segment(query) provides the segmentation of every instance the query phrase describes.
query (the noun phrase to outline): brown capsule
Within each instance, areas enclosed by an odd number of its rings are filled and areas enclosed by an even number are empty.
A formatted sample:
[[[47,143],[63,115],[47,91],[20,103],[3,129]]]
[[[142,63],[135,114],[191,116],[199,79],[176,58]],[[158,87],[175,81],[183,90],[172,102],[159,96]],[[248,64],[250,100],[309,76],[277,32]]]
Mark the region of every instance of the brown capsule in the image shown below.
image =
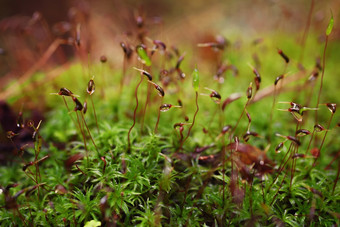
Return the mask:
[[[256,70],[258,69],[253,68],[253,73],[254,73],[256,78],[258,78],[258,81],[261,82],[261,77],[258,71]]]
[[[221,64],[218,69],[215,75],[214,74],[214,79],[218,81],[219,83],[223,83],[224,82],[223,73],[227,72],[226,71],[229,67],[225,64]]]
[[[248,88],[247,89],[247,93],[246,91],[247,97],[249,100],[252,96],[252,84],[251,82]]]
[[[189,121],[189,117],[187,116],[184,117],[184,118],[187,123]]]
[[[246,115],[248,119],[248,121],[250,124],[252,120],[250,115],[248,111],[246,111]]]
[[[202,130],[204,134],[207,134],[209,131],[205,128],[202,129]]]
[[[281,76],[276,77],[274,84],[276,86],[278,82],[284,78],[284,75],[279,75]]]
[[[336,111],[336,104],[334,103],[327,103],[326,105],[333,115]]]
[[[130,59],[132,55],[133,51],[131,47],[123,42],[121,42],[120,45],[122,48],[127,59]]]
[[[168,76],[169,72],[168,70],[164,69],[161,70],[159,76],[160,74],[160,78],[163,78]]]
[[[221,95],[217,92],[213,90],[212,91],[210,95],[211,99],[212,98],[215,103],[219,104],[221,99]]]
[[[32,120],[28,120],[27,125],[29,127],[33,128],[34,126],[34,121]]]
[[[303,158],[307,155],[303,154],[297,153],[292,156],[293,159],[298,158]]]
[[[291,141],[295,143],[296,145],[300,146],[301,144],[301,142],[295,137],[291,136],[287,136],[286,138]]]
[[[13,137],[17,135],[18,134],[16,134],[12,131],[8,131],[7,134],[6,134],[8,139],[12,139]]]
[[[229,125],[227,125],[223,127],[221,133],[224,134],[228,132],[231,128],[231,126]]]
[[[158,92],[159,96],[164,97],[165,94],[163,88],[156,84],[155,87]]]
[[[160,97],[164,97],[165,94],[163,88],[158,85],[155,83],[151,81],[147,81],[152,84],[158,92],[158,94]]]
[[[169,109],[173,107],[180,108],[182,107],[180,106],[175,106],[171,104],[162,104],[160,107],[160,111],[165,112],[169,110]]]
[[[175,68],[177,69],[181,68],[180,67],[181,62],[184,60],[184,55],[180,56],[176,64]]]
[[[85,101],[83,107],[83,113],[86,114],[87,110],[87,101]]]
[[[72,97],[72,99],[75,103],[76,105],[74,109],[74,111],[82,111],[83,107],[81,103],[76,97]]]
[[[87,88],[87,92],[90,96],[91,95],[94,93],[95,89],[95,84],[93,79],[89,80]]]
[[[183,105],[181,100],[179,98],[178,100],[178,105],[182,107]]]
[[[284,60],[287,64],[289,63],[289,59],[287,55],[286,56],[280,48],[278,51],[278,53]]]
[[[292,107],[287,110],[290,112],[294,112],[298,113],[302,115],[301,108],[302,110],[302,106],[299,104],[292,102],[290,104],[291,106]]]
[[[254,81],[255,81],[256,90],[257,92],[260,88],[261,79],[257,77],[255,77]]]
[[[143,75],[144,75],[149,79],[147,80],[152,81],[152,77],[151,74],[145,71],[144,70]]]
[[[323,125],[317,124],[315,125],[314,126],[314,130],[318,132],[320,132],[326,129],[322,126]]]
[[[315,67],[320,71],[322,71],[321,60],[321,58],[319,57],[316,58]]]
[[[177,127],[180,127],[184,125],[183,123],[175,123],[173,127],[174,127],[175,130]]]
[[[247,131],[246,134],[243,135],[243,139],[246,143],[248,141],[250,136],[258,137],[259,136],[258,133],[254,132]]]
[[[59,90],[58,95],[65,96],[73,96],[73,94],[69,89],[65,88],[60,88],[60,92]]]
[[[162,104],[160,107],[160,111],[165,112],[169,110],[172,106],[171,104]]]
[[[153,42],[157,47],[161,47],[161,49],[165,51],[166,50],[166,46],[162,41],[158,40],[153,40]]]
[[[176,69],[177,72],[181,80],[182,78],[182,80],[185,79],[185,75],[186,77],[185,73],[183,73],[181,69],[177,68],[179,69]]]
[[[280,143],[276,146],[275,151],[277,153],[279,153],[281,148],[282,148],[284,143],[282,142]]]
[[[30,163],[25,164],[22,169],[23,171],[27,171],[26,170],[28,167],[33,165],[33,162],[28,162]]]
[[[20,111],[18,115],[17,122],[17,127],[20,128],[24,128],[25,124],[24,126],[23,113]]]
[[[306,129],[305,129],[300,129],[296,131],[296,135],[299,136],[308,135],[312,133],[308,130]]]
[[[144,25],[144,20],[142,16],[136,16],[135,21],[136,19],[136,24],[138,28],[142,28]]]
[[[101,63],[106,63],[107,61],[107,57],[104,55],[103,54],[100,58]]]
[[[308,80],[310,82],[315,81],[319,75],[319,72],[315,70],[313,70],[313,71],[309,77]]]

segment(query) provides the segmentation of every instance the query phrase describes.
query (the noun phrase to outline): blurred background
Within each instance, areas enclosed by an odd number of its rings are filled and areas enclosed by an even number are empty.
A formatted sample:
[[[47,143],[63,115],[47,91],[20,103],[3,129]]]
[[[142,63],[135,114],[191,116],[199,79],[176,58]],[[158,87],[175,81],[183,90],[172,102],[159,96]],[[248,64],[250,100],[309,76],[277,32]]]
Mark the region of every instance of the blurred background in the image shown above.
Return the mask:
[[[9,0],[1,0],[0,17],[0,87],[2,91],[10,81],[23,75],[41,58],[49,47],[52,49],[50,55],[36,70],[45,70],[52,66],[63,64],[76,56],[75,46],[70,45],[50,46],[58,38],[76,38],[79,25],[83,52],[90,52],[93,60],[104,54],[111,60],[112,64],[120,64],[122,57],[119,42],[127,36],[132,36],[136,26],[135,18],[138,14],[143,17],[150,37],[181,45],[195,44],[201,40],[207,40],[214,34],[222,34],[227,37],[238,37],[242,39],[251,39],[260,38],[269,33],[287,33],[297,38],[301,38],[306,24],[311,4],[311,0],[249,0],[239,1],[235,0],[223,1],[212,0],[208,2],[201,0],[183,2],[170,0],[122,1],[115,0],[107,1],[64,0],[56,1],[35,0],[31,1]],[[335,22],[340,19],[339,14],[340,1],[334,0],[324,0],[314,2],[310,32],[322,34],[328,22],[331,9],[335,18]],[[331,39],[340,39],[339,29],[335,26]]]

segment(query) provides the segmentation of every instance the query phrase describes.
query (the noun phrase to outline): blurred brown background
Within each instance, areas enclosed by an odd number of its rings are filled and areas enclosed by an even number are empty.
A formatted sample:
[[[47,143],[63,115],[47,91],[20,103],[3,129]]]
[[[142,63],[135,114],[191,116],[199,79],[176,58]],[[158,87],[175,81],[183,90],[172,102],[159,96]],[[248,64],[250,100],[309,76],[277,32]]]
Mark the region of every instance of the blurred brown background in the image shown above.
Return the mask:
[[[53,1],[35,0],[31,1],[13,0],[0,0],[0,89],[4,89],[5,85],[14,78],[28,77],[29,69],[43,57],[49,47],[52,53],[32,71],[49,69],[53,66],[62,64],[75,57],[77,52],[83,53],[83,59],[89,51],[92,58],[96,59],[103,54],[107,55],[113,64],[121,62],[122,57],[119,42],[135,30],[134,16],[140,13],[145,19],[149,36],[155,39],[160,39],[174,44],[179,43],[185,45],[208,34],[238,35],[246,39],[259,37],[266,33],[277,33],[284,32],[297,37],[301,36],[305,26],[312,0],[253,0],[205,1],[201,0],[189,1],[157,0],[135,1],[131,0],[91,1],[82,0],[66,1]],[[311,32],[315,31],[322,34],[328,22],[331,8],[335,18],[335,23],[340,19],[339,10],[340,2],[336,0],[315,1],[311,26]],[[67,44],[50,46],[58,38],[69,40],[71,44],[76,38],[78,24],[80,27],[82,44],[79,49]],[[339,39],[340,35],[339,30],[336,25],[331,39]],[[79,55],[76,59],[82,59]]]

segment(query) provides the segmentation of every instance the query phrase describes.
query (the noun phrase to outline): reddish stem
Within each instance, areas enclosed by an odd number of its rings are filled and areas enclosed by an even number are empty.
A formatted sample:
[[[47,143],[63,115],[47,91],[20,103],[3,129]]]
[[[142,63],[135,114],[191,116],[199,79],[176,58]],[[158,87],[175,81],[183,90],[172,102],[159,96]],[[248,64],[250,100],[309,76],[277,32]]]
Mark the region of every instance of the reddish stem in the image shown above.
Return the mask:
[[[199,110],[198,101],[198,93],[196,90],[195,94],[196,92],[196,112],[194,114],[193,121],[190,127],[189,128],[187,135],[183,141],[182,139],[182,141],[178,150],[178,151],[182,149],[184,142],[186,141],[190,134],[192,128],[193,128],[197,114]]]
[[[92,97],[92,95],[90,95],[90,97],[92,105],[95,118],[97,129],[99,135],[100,131],[99,129],[97,117],[94,104]]]
[[[157,132],[158,126],[160,119],[160,114],[161,112],[159,107],[158,110],[158,115],[157,120],[154,131],[155,135]],[[161,103],[163,102],[163,100],[162,102],[163,98],[162,96]]]
[[[128,151],[130,151],[131,146],[130,135],[131,131],[134,127],[136,122],[136,112],[138,108],[139,103],[138,100],[138,89],[143,80],[144,77],[142,76],[140,80],[135,89],[135,96],[136,102],[136,106],[134,110],[133,124],[130,128],[128,134]]]
[[[315,158],[312,168],[315,167],[316,163],[318,159],[321,155],[321,150],[323,146],[324,142],[328,132],[334,113],[333,115],[333,112],[328,123],[327,129],[324,136],[321,144],[319,150],[319,155]]]
[[[326,52],[328,41],[328,34],[326,37],[325,45],[323,53],[323,63],[321,79],[319,92],[318,95],[317,103],[316,108],[320,107],[319,106],[321,93],[323,85],[324,72],[325,68],[325,58]],[[318,111],[315,111],[315,123],[318,123]]]

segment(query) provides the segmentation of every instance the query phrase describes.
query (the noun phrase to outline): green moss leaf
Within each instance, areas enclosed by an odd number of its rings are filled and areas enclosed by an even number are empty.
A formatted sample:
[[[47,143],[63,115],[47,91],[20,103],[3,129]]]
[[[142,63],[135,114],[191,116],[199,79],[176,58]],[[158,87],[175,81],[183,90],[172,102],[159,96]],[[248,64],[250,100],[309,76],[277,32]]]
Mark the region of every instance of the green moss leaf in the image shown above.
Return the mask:
[[[101,222],[96,220],[93,220],[86,222],[84,226],[85,227],[96,227],[101,226]]]
[[[193,86],[195,91],[197,92],[199,88],[199,73],[197,69],[198,68],[195,68],[192,74],[193,76]]]
[[[145,50],[142,46],[138,46],[137,49],[137,53],[141,60],[142,60],[143,64],[145,64],[147,66],[151,66],[151,61]]]
[[[331,18],[328,25],[326,32],[326,35],[329,36],[332,31],[334,23],[334,20],[333,15],[332,13]]]

